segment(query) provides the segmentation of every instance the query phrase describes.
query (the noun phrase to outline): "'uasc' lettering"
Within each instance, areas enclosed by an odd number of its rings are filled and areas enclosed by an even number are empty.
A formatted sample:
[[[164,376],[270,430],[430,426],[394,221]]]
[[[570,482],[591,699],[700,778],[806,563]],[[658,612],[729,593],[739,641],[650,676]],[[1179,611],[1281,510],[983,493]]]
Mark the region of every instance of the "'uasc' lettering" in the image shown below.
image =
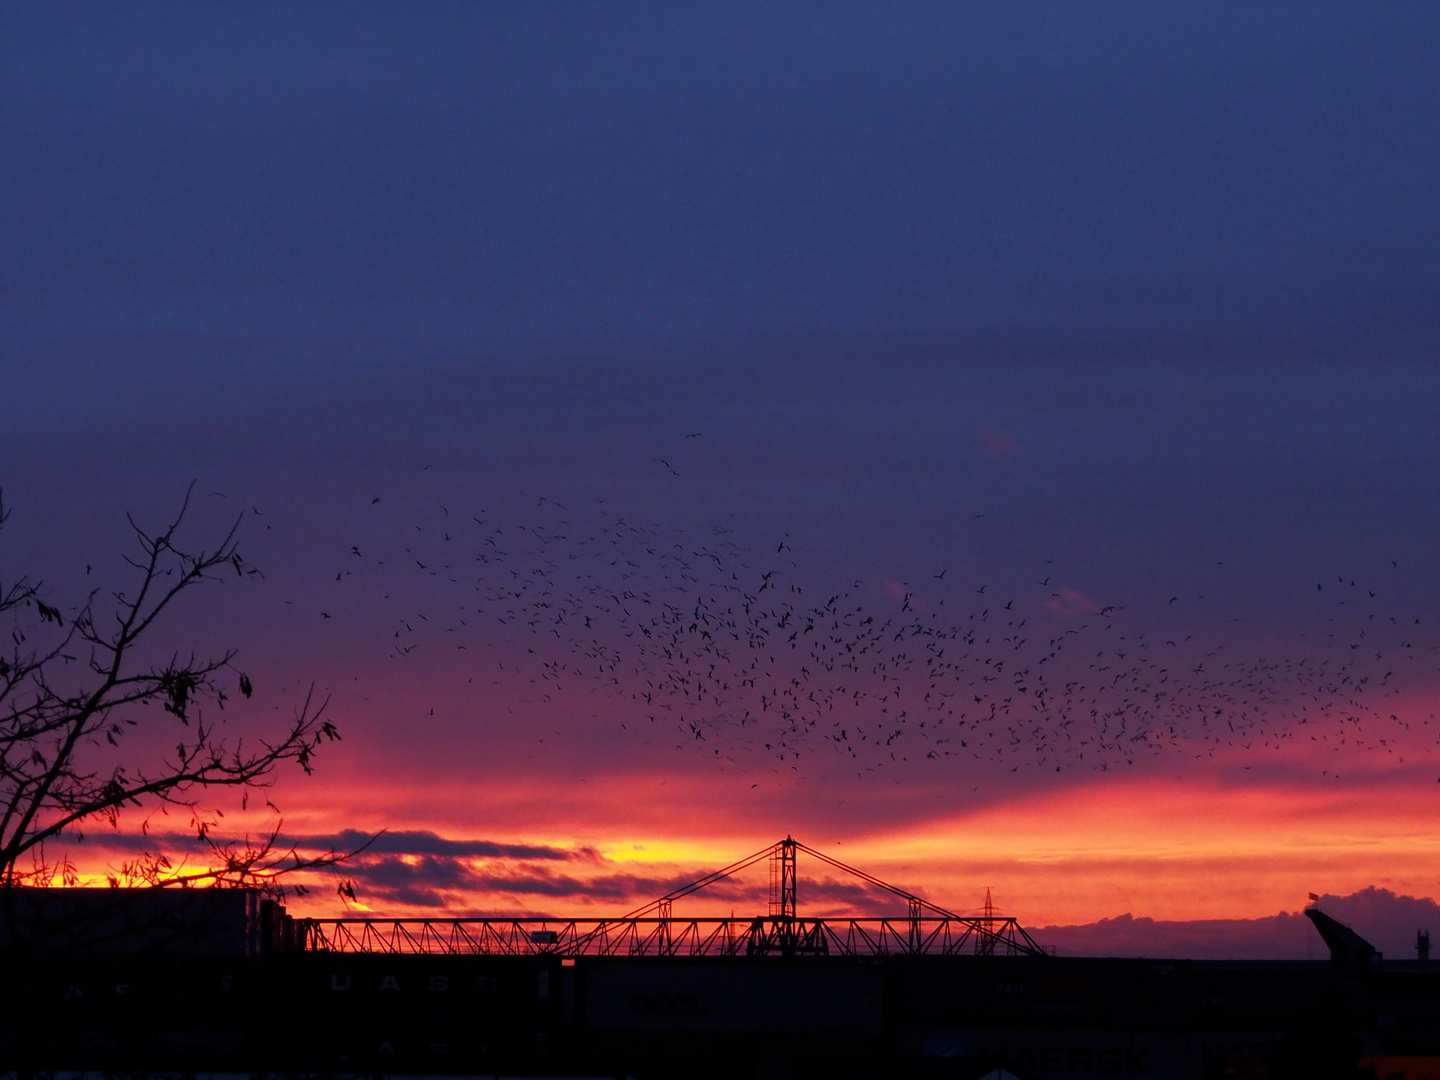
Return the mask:
[[[662,994],[653,995],[637,994],[632,999],[632,1011],[639,1016],[650,1016],[701,1017],[709,1014],[701,1007],[697,995],[687,994]]]
[[[1147,1049],[1131,1049],[1049,1046],[1033,1048],[1023,1047],[984,1050],[985,1056],[994,1056],[1004,1066],[1046,1074],[1116,1076],[1149,1076]]]

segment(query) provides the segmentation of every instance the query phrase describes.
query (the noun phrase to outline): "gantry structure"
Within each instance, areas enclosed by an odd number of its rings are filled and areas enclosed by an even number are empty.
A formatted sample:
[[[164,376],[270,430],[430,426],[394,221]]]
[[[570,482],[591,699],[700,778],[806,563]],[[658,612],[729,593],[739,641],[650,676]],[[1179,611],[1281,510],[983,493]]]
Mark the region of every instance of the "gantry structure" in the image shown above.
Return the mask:
[[[1046,955],[1045,951],[1013,917],[995,915],[987,897],[984,915],[961,916],[788,837],[624,915],[610,918],[521,917],[508,918],[420,919],[343,918],[297,920],[304,950],[320,952],[446,955],[688,957],[960,955]],[[798,908],[798,857],[799,852],[906,902],[906,915],[837,918],[801,917]],[[770,908],[765,916],[693,917],[674,915],[673,903],[768,859],[770,879]]]

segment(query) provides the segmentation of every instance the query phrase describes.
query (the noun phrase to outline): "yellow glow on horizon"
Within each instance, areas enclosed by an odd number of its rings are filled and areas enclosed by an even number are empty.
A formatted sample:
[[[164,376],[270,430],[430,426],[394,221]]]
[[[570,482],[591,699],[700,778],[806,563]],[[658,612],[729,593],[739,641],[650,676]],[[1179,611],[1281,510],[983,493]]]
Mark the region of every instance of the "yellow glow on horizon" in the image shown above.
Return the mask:
[[[705,865],[727,865],[744,857],[751,851],[739,852],[729,838],[664,839],[626,840],[596,845],[597,852],[606,860],[617,863],[643,863]]]
[[[1254,917],[1301,909],[1308,891],[1345,895],[1372,885],[1418,896],[1440,896],[1440,829],[1435,828],[1434,774],[1383,781],[1371,776],[1332,786],[1287,779],[1152,776],[1094,778],[954,809],[927,815],[897,789],[865,789],[880,801],[872,824],[835,835],[797,824],[794,835],[821,852],[960,913],[974,913],[992,885],[997,909],[1032,927],[1083,923],[1124,914],[1177,920]],[[555,849],[573,856],[559,860],[461,856],[486,884],[467,889],[463,875],[410,905],[367,881],[362,862],[352,872],[365,902],[344,908],[329,877],[316,875],[311,895],[290,902],[296,914],[405,916],[479,912],[618,913],[641,906],[664,891],[661,881],[689,880],[762,849],[785,832],[770,823],[784,815],[784,803],[743,800],[750,787],[723,777],[703,777],[680,793],[637,773],[562,790],[512,779],[486,785],[447,783],[388,788],[384,805],[371,800],[374,790],[316,784],[287,820],[287,833],[331,835],[346,828],[369,829],[389,816],[394,832],[426,831],[447,839]],[[801,854],[801,907],[818,915],[848,913],[846,892],[830,888],[845,875]],[[97,846],[79,868],[86,884],[105,885],[106,865],[122,858]],[[686,914],[717,914],[749,903],[700,893],[684,902]],[[747,870],[726,896],[764,897],[767,867]],[[429,858],[398,849],[392,858],[414,869],[422,887]],[[563,891],[554,892],[545,878],[564,879]]]

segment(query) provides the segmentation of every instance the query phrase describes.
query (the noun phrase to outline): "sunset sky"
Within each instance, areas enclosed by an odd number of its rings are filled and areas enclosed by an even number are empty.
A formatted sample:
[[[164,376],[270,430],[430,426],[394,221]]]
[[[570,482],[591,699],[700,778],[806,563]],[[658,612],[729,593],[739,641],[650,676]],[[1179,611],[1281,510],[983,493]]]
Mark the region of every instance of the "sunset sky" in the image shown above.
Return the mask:
[[[975,911],[990,886],[999,909],[1036,928],[1131,916],[1167,921],[1262,919],[1303,908],[1308,893],[1440,899],[1440,138],[1440,12],[1432,5],[439,5],[7,6],[0,13],[0,480],[12,516],[0,538],[0,581],[30,572],[62,611],[127,578],[125,512],[158,526],[196,482],[187,534],[204,546],[242,515],[241,548],[260,575],[199,589],[154,643],[156,655],[236,649],[257,694],[225,711],[236,736],[262,737],[316,685],[345,739],[274,786],[287,837],[314,851],[389,831],[349,868],[363,909],[384,913],[619,913],[789,834],[958,911]],[[802,865],[802,909],[860,912],[882,901]],[[140,847],[138,813],[120,836],[91,828],[75,857],[97,874]],[[690,909],[747,913],[765,903],[763,873]],[[1413,905],[1362,927],[1397,949],[1414,936]],[[331,884],[300,909],[339,912]]]

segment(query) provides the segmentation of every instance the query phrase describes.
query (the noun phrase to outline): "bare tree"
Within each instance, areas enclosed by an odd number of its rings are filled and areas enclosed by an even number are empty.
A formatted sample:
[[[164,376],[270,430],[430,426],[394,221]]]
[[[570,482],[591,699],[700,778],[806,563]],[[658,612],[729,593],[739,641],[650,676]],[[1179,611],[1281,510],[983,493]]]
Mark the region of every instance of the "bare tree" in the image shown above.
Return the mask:
[[[254,789],[268,788],[281,764],[292,762],[309,774],[317,747],[340,736],[311,689],[286,725],[266,738],[228,737],[220,716],[233,688],[245,699],[254,691],[249,677],[234,666],[235,651],[205,658],[185,649],[158,648],[165,622],[181,595],[229,574],[253,574],[237,548],[239,518],[213,549],[183,547],[177,537],[189,507],[193,484],[176,516],[155,533],[128,518],[137,549],[125,557],[134,574],[127,588],[108,593],[96,588],[71,612],[47,601],[43,583],[24,575],[0,584],[0,614],[12,639],[0,659],[0,885],[74,883],[78,872],[68,858],[47,859],[46,844],[99,822],[119,830],[123,816],[138,815],[146,832],[152,811],[180,809],[204,848],[203,865],[173,860],[163,849],[147,853],[111,871],[111,884],[189,885],[194,884],[244,885],[284,893],[284,874],[335,864],[344,854],[304,855],[280,843],[280,820],[258,838],[230,842],[218,834],[219,810],[202,801],[218,789],[238,789],[243,803]],[[175,729],[163,737],[155,728],[163,723]],[[0,529],[9,514],[0,500]]]

